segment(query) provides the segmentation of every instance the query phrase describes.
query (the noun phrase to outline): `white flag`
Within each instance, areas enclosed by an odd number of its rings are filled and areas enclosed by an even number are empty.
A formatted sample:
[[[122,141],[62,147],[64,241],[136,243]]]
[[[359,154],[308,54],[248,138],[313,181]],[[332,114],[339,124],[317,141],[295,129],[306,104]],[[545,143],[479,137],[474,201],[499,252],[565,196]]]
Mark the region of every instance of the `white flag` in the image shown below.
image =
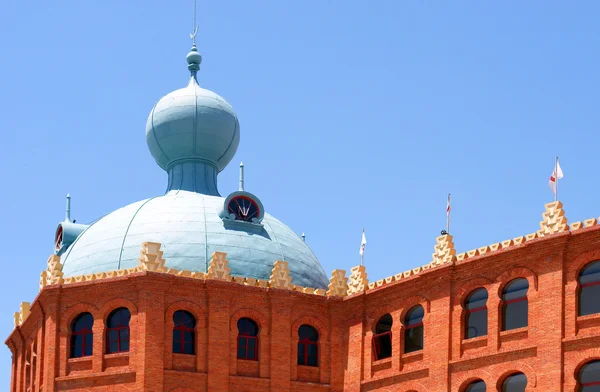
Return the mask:
[[[363,256],[365,248],[366,243],[367,243],[364,231],[364,228],[362,234],[362,239],[359,253],[362,257]]]
[[[557,158],[555,168],[549,180],[549,184],[550,188],[555,196],[556,198],[557,184],[557,180],[563,178],[563,173]]]

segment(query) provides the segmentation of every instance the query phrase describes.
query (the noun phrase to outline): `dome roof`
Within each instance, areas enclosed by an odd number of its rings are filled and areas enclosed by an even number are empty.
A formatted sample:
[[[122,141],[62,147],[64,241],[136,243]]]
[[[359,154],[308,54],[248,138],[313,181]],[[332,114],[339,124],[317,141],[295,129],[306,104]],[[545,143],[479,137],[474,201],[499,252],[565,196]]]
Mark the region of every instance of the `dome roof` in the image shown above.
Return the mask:
[[[220,197],[217,185],[217,175],[232,159],[238,147],[240,135],[238,120],[231,106],[217,94],[198,86],[196,78],[201,59],[194,45],[187,58],[191,79],[187,87],[175,91],[162,98],[151,111],[146,128],[146,140],[151,153],[156,161],[168,174],[167,194],[131,204],[107,215],[81,230],[71,224],[67,205],[67,219],[58,227],[56,239],[56,254],[61,255],[64,276],[75,276],[137,267],[142,242],[156,242],[161,244],[166,267],[181,270],[206,272],[213,251],[226,252],[231,275],[269,280],[275,260],[287,261],[293,284],[312,288],[327,288],[328,280],[318,260],[304,241],[288,227],[267,213],[259,199],[254,195],[243,190],[243,165],[240,174],[240,190],[224,198]]]
[[[231,160],[238,148],[240,137],[239,122],[231,105],[224,99],[214,92],[200,87],[197,82],[196,75],[201,59],[194,46],[186,58],[193,75],[186,87],[170,93],[159,100],[152,110],[148,118],[146,128],[146,140],[151,153],[155,160],[162,169],[168,170],[173,163],[185,161],[202,161],[216,168],[218,172],[222,171]]]
[[[206,272],[208,263],[214,251],[226,252],[232,275],[269,280],[275,260],[288,261],[293,284],[317,288],[327,288],[328,280],[324,271],[316,257],[304,241],[288,227],[269,214],[265,214],[260,232],[226,228],[219,214],[225,198],[184,191],[170,191],[166,195],[136,202],[113,212],[98,220],[79,236],[62,257],[64,276],[74,276],[137,267],[142,242],[160,242],[166,267],[193,271]]]

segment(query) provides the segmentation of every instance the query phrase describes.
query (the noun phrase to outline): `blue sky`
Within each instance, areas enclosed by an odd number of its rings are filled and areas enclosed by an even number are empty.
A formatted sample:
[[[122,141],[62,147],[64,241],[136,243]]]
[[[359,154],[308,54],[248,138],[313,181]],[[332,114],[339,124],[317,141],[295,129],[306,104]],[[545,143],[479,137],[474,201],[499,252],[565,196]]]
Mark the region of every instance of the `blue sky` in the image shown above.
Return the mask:
[[[218,177],[222,195],[237,189],[237,162],[246,164],[246,189],[260,196],[266,210],[305,236],[327,271],[358,265],[361,228],[366,228],[368,243],[365,258],[369,278],[379,279],[429,262],[436,237],[445,224],[446,193],[453,193],[452,233],[459,252],[536,231],[546,202],[553,200],[547,182],[557,154],[566,175],[559,189],[570,222],[600,215],[597,175],[599,134],[599,2],[507,1],[490,2],[358,1],[240,1],[199,2],[198,48],[204,59],[198,79],[201,85],[219,93],[233,105],[241,122],[241,144],[233,163]],[[188,77],[185,58],[190,46],[193,1],[64,1],[58,2],[6,2],[0,15],[0,108],[1,155],[0,234],[5,241],[2,258],[4,282],[0,287],[0,336],[7,337],[12,329],[12,315],[22,301],[33,301],[38,291],[39,274],[52,251],[55,226],[64,218],[64,194],[72,194],[72,217],[86,223],[129,203],[163,193],[167,176],[154,162],[145,145],[145,122],[150,109],[161,96],[186,84]],[[9,384],[10,351],[0,348],[0,386]]]

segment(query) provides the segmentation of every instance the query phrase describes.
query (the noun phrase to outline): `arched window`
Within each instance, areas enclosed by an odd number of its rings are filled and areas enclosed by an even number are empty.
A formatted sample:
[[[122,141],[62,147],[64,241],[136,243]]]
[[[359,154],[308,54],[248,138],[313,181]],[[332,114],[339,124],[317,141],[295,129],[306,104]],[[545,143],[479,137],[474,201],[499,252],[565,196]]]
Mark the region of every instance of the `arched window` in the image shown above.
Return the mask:
[[[299,339],[298,344],[298,358],[297,365],[314,366],[318,366],[318,338],[319,338],[317,330],[312,326],[304,324],[298,330]]]
[[[78,315],[73,321],[71,325],[71,335],[70,358],[76,358],[83,357],[92,355],[93,345],[93,334],[92,329],[94,321],[93,316],[89,313],[85,312]]]
[[[112,311],[108,317],[107,322],[107,344],[106,346],[107,354],[121,352],[125,352],[129,351],[130,333],[129,324],[131,316],[129,310],[126,308],[119,308]]]
[[[196,321],[192,314],[183,310],[179,310],[174,313],[173,318],[174,325],[173,332],[173,353],[194,354],[194,340]]]
[[[240,318],[237,324],[238,330],[238,334],[237,359],[258,360],[258,327],[255,321],[248,318]]]
[[[487,305],[488,294],[485,288],[480,288],[475,290],[467,297],[465,305],[466,310],[465,329],[465,339],[469,339],[475,337],[487,335],[487,317],[488,313],[486,303]]]
[[[516,373],[507,377],[504,381],[502,385],[502,392],[526,392],[527,380],[525,374],[521,373]]]
[[[600,361],[594,361],[586,364],[580,369],[578,378],[579,384],[578,392],[596,392],[600,391]]]
[[[423,324],[424,310],[422,306],[418,305],[408,311],[405,318],[404,351],[406,353],[422,350],[423,348]]]
[[[374,350],[375,360],[391,357],[392,353],[391,327],[393,322],[392,318],[390,314],[386,314],[381,317],[376,325],[375,331],[375,335],[373,337],[373,346]]]
[[[528,326],[528,302],[527,295],[529,284],[528,280],[524,278],[517,278],[508,283],[504,289],[502,295],[502,309],[503,313],[502,322],[502,330],[505,331]]]
[[[479,380],[472,382],[466,387],[465,392],[486,392],[486,385],[484,381],[482,380]]]
[[[594,261],[583,268],[579,275],[579,298],[578,315],[581,316],[600,313],[600,301],[597,300],[600,298],[600,261]]]

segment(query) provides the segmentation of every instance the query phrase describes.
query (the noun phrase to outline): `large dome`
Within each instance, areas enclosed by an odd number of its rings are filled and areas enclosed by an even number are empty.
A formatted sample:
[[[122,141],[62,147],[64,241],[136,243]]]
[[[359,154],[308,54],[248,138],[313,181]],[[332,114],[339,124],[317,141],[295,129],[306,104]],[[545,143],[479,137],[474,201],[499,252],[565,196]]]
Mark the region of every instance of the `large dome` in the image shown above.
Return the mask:
[[[156,161],[168,174],[167,194],[131,204],[107,215],[90,225],[75,225],[70,220],[67,206],[67,217],[56,231],[56,253],[60,255],[65,276],[76,276],[136,267],[143,242],[159,242],[168,268],[206,273],[213,251],[226,252],[231,275],[267,280],[271,277],[274,261],[281,260],[288,262],[293,284],[306,287],[327,288],[328,280],[318,260],[303,240],[288,227],[267,213],[259,199],[243,189],[243,165],[240,174],[240,189],[225,198],[220,197],[217,185],[217,175],[231,161],[238,147],[240,135],[238,120],[231,105],[215,93],[201,88],[196,82],[201,58],[194,45],[187,58],[191,79],[188,85],[165,96],[153,108],[147,121],[146,138],[150,151]]]
[[[328,280],[317,258],[303,240],[288,227],[267,213],[262,222],[263,228],[259,233],[226,228],[219,214],[224,198],[183,191],[171,191],[165,195],[137,202],[115,211],[98,220],[83,232],[62,256],[64,276],[74,276],[137,267],[142,242],[148,241],[161,243],[167,267],[193,271],[206,272],[208,262],[214,251],[226,252],[232,275],[265,279],[269,279],[275,260],[288,261],[293,284],[317,288],[327,288]]]

